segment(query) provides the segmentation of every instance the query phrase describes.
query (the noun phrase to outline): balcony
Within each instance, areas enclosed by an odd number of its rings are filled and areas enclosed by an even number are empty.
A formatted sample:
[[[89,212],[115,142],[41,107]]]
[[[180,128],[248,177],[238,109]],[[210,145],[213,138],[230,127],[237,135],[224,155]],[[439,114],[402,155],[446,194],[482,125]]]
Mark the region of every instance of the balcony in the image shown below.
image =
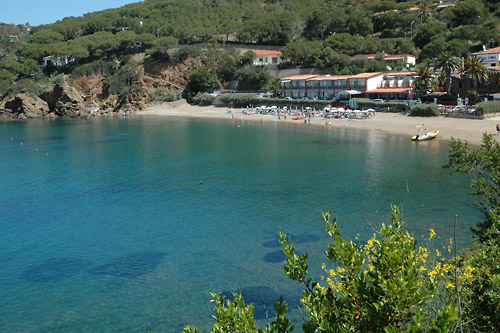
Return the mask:
[[[410,88],[412,84],[412,81],[398,80],[389,80],[387,81],[382,81],[381,83],[377,84],[377,88]]]

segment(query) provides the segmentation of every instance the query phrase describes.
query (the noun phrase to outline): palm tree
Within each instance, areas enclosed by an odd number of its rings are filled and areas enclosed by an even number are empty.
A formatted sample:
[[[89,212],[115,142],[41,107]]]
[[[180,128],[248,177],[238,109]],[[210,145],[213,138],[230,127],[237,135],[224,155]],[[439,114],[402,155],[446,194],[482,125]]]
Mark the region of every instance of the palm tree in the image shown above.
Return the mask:
[[[451,73],[456,70],[460,69],[460,59],[452,54],[452,52],[448,51],[443,51],[440,55],[436,61],[436,68],[440,68],[445,74],[445,83],[447,94],[450,94],[451,88]]]
[[[266,86],[265,84],[265,89],[273,93],[273,97],[277,97],[279,95],[281,88],[281,80],[278,78],[274,78],[267,82]]]
[[[488,83],[492,85],[497,85],[495,86],[500,87],[500,71],[495,71],[490,73],[488,79]]]
[[[434,85],[433,74],[428,63],[422,63],[416,66],[416,74],[417,78],[414,84],[415,89],[418,95],[424,95],[433,90]]]
[[[465,75],[472,78],[473,82],[473,86],[474,90],[476,90],[478,83],[482,81],[486,81],[488,77],[488,69],[484,65],[481,59],[473,56],[469,56],[464,62],[464,71]]]

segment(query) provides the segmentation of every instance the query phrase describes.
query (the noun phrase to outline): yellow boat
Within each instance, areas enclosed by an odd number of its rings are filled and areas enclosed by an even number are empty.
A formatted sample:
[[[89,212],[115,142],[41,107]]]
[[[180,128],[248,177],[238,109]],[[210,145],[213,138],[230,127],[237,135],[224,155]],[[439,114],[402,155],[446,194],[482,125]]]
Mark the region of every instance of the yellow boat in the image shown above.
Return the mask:
[[[424,134],[418,135],[411,137],[411,140],[416,141],[421,141],[434,139],[439,134],[439,130],[433,130],[435,131],[428,132]]]

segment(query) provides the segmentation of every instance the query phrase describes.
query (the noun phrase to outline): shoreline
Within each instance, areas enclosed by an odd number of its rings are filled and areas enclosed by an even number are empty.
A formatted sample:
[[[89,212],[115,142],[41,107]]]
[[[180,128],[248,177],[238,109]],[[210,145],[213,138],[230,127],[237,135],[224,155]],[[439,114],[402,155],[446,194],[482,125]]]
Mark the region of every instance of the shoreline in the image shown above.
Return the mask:
[[[411,117],[397,113],[378,112],[375,116],[368,119],[352,120],[347,119],[326,119],[322,117],[312,117],[309,125],[336,128],[353,128],[363,130],[373,130],[408,136],[408,140],[412,136],[438,129],[440,133],[435,140],[443,140],[448,141],[452,138],[468,141],[471,145],[480,146],[482,141],[483,133],[494,134],[494,138],[500,142],[500,138],[496,130],[496,124],[500,124],[500,117],[495,117],[484,119],[472,119],[437,117]],[[159,116],[193,118],[239,120],[290,123],[301,124],[304,120],[294,120],[289,116],[278,119],[277,115],[259,114],[249,115],[238,112],[242,109],[213,106],[194,106],[189,104],[184,100],[180,101],[148,104],[144,110],[135,114],[139,116]],[[324,125],[329,120],[331,125]]]

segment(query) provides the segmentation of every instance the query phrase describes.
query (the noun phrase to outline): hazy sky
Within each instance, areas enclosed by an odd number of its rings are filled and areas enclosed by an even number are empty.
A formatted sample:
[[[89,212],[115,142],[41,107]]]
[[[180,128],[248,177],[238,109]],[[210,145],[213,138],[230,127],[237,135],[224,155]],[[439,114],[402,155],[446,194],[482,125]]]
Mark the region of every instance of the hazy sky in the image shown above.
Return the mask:
[[[19,1],[11,0],[2,0],[0,7],[0,22],[11,24],[23,24],[28,22],[33,26],[43,24],[53,23],[66,17],[71,16],[81,16],[87,13],[112,8],[117,8],[130,3],[140,2],[140,0],[65,0],[24,0]]]

